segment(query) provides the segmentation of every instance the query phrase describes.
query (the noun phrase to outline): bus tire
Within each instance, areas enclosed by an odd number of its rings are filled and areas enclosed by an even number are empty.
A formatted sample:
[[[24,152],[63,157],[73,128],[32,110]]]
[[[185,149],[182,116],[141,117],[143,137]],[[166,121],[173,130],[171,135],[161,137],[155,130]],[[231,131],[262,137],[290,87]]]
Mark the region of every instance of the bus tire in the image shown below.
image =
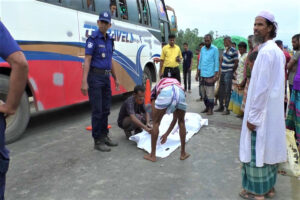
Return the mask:
[[[5,142],[8,144],[13,142],[20,138],[23,133],[25,130],[29,121],[30,115],[30,109],[28,97],[26,93],[27,92],[24,92],[21,98],[19,106],[15,114],[7,117],[6,120]],[[6,101],[7,93],[8,95],[9,81],[9,76],[3,75],[0,74],[0,98],[2,101]]]
[[[143,83],[144,87],[146,84],[146,80],[149,79],[150,81],[150,88],[152,88],[152,81],[151,72],[149,68],[147,67],[145,67],[143,75]]]

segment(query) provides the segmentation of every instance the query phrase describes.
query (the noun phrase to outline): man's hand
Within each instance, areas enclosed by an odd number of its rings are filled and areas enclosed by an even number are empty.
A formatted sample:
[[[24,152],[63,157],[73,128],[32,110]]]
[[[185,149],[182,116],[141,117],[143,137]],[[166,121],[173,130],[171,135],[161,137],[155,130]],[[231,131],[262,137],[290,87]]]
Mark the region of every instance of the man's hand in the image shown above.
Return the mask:
[[[143,129],[149,133],[151,133],[152,129],[153,128],[147,126]]]
[[[85,97],[88,93],[88,85],[87,81],[82,81],[81,90],[82,93]]]
[[[15,110],[9,109],[7,106],[7,104],[1,100],[0,101],[0,113],[4,113],[4,116],[7,117],[8,115],[12,115],[15,114]]]
[[[200,75],[196,74],[195,79],[197,81],[199,81],[199,76]]]
[[[247,121],[247,126],[249,130],[253,132],[254,131],[256,130],[256,126]]]
[[[161,144],[164,144],[167,140],[168,136],[169,135],[165,133],[160,139],[161,140]]]

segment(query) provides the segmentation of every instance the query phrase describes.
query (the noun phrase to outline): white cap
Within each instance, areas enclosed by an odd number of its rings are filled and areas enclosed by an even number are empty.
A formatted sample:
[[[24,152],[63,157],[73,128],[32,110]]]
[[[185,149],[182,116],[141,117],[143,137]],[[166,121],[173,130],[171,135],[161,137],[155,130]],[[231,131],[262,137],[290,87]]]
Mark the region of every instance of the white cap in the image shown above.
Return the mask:
[[[258,17],[262,17],[268,20],[273,23],[275,22],[275,18],[273,14],[267,11],[262,11],[256,16]]]

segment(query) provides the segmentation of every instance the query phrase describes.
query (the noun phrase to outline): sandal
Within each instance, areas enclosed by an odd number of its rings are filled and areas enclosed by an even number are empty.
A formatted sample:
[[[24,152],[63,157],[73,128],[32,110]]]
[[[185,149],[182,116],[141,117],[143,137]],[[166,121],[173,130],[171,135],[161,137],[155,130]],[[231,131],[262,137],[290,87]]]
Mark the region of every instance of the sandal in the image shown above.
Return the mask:
[[[258,196],[248,192],[246,190],[242,190],[239,194],[239,196],[243,198],[243,199],[252,200],[265,200],[264,196]]]

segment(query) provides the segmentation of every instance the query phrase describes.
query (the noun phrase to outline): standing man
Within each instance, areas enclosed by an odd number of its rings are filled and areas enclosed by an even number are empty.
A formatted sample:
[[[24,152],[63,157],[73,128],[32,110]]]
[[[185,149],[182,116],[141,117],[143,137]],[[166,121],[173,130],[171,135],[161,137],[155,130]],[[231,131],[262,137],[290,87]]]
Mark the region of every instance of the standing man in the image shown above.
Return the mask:
[[[183,60],[183,71],[184,85],[184,89],[186,93],[187,89],[189,93],[191,93],[191,72],[193,61],[193,54],[188,48],[188,44],[186,43],[184,43],[184,51],[182,52]]]
[[[225,49],[223,53],[223,56],[221,60],[221,73],[219,91],[219,108],[215,111],[218,112],[224,112],[221,114],[226,115],[230,114],[228,108],[231,96],[232,83],[233,75],[238,66],[238,53],[236,49],[232,46],[231,38],[229,36],[225,36],[227,37],[224,37],[224,45]],[[225,101],[225,110],[224,107],[224,99]]]
[[[300,38],[300,34],[297,34],[292,37],[292,43],[293,49],[295,52],[287,66],[288,71],[288,75],[289,87],[290,95],[293,88],[293,83],[295,75],[297,70],[298,62],[300,55],[300,44],[299,40]]]
[[[111,17],[110,12],[106,11],[101,13],[97,22],[99,29],[93,33],[86,41],[85,54],[85,60],[81,90],[84,96],[88,93],[90,102],[92,109],[92,135],[94,139],[94,149],[101,151],[108,151],[112,150],[107,146],[117,146],[118,144],[112,141],[108,136],[109,131],[108,128],[108,116],[110,113],[111,96],[110,73],[115,80],[117,90],[119,86],[119,83],[114,70],[114,66],[112,66],[112,58],[114,46],[114,40],[107,34],[107,30],[111,27]]]
[[[200,72],[198,68],[197,66],[196,79],[196,81],[198,81],[199,81],[199,93],[200,99],[195,100],[198,101],[202,101],[204,99],[204,95],[202,93],[203,89],[204,91],[203,87],[205,87],[201,84],[202,82],[202,78],[201,76],[199,77],[198,78],[199,79],[197,80],[197,74],[200,74]],[[199,45],[199,49],[197,49],[198,54],[196,55],[198,55],[197,60],[197,64],[198,64],[200,60],[201,52],[200,54],[202,47],[206,44],[203,42],[202,41]]]
[[[285,75],[284,70],[285,58],[283,53],[278,47],[272,39],[276,37],[277,24],[273,15],[269,12],[263,11],[255,18],[254,29],[254,41],[261,44],[259,47],[259,52],[252,71],[245,111],[240,140],[240,159],[243,164],[242,169],[242,183],[243,189],[240,193],[240,196],[246,199],[263,199],[275,196],[274,186],[276,182],[278,163],[285,162],[287,158],[284,113],[284,85]]]
[[[203,89],[202,93],[204,96],[204,103],[206,107],[202,112],[203,113],[207,113],[207,115],[212,115],[213,113],[214,101],[214,85],[216,80],[218,80],[219,62],[219,53],[217,47],[211,44],[212,40],[212,35],[208,34],[204,36],[205,45],[201,50],[201,54],[197,72],[196,77],[196,81],[200,80],[199,79],[199,76],[201,76],[202,80]]]
[[[168,44],[163,47],[160,60],[161,60],[160,65],[160,69],[159,74],[161,78],[164,77],[175,78],[180,82],[181,82],[180,73],[179,67],[178,66],[182,59],[182,54],[180,49],[175,43],[175,35],[169,35],[168,40],[169,38],[169,44]]]
[[[5,146],[5,135],[6,123],[5,118],[6,116],[14,114],[16,111],[25,88],[27,80],[28,69],[28,65],[25,57],[20,48],[0,20],[0,57],[9,63],[11,70],[8,93],[5,104],[2,100],[0,106],[0,200],[4,200],[5,185],[6,179],[6,173],[8,169],[9,165],[9,152]]]

